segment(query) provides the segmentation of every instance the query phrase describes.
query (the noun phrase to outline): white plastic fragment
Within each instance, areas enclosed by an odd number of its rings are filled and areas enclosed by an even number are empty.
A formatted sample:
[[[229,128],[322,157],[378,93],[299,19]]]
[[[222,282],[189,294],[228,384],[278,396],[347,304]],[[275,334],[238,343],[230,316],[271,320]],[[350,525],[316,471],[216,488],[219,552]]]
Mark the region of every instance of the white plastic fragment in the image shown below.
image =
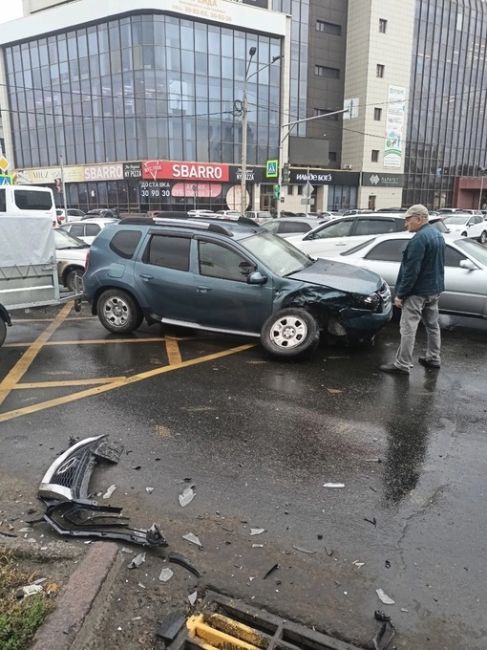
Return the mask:
[[[137,568],[142,565],[145,561],[145,556],[146,556],[145,552],[142,552],[135,556],[128,565],[129,570],[130,569]]]
[[[336,489],[344,488],[346,484],[342,483],[336,483],[328,482],[322,485],[324,486],[322,487]]]
[[[187,486],[183,491],[178,497],[179,501],[181,507],[184,507],[188,505],[194,499],[195,495],[195,490],[194,486]]]
[[[306,554],[315,554],[315,551],[308,549],[307,548],[295,545],[293,545],[293,549]]]
[[[114,484],[110,486],[103,495],[102,499],[109,499],[112,495],[116,489],[116,485]]]
[[[361,562],[357,560],[354,560],[352,564],[359,568],[363,567],[365,564],[365,562]]]
[[[253,543],[252,546],[252,548],[264,548],[264,544],[257,544]]]
[[[173,577],[174,573],[170,568],[163,568],[160,573],[159,578],[160,581],[165,583],[167,582]]]
[[[24,597],[28,597],[43,592],[43,588],[42,585],[30,584],[32,585],[28,585],[21,588],[21,592]]]
[[[153,494],[151,493],[155,490],[154,489],[153,487],[146,487],[145,490],[148,494]]]
[[[202,544],[200,540],[197,536],[190,532],[182,536],[185,540],[196,545],[202,548]]]
[[[380,588],[376,590],[377,595],[383,604],[388,605],[394,605],[395,601],[383,591],[384,590]]]
[[[251,536],[259,535],[265,532],[265,529],[263,528],[251,528],[250,533]]]
[[[404,613],[409,613],[409,610],[405,608],[401,608],[401,610],[400,611]]]
[[[188,597],[189,603],[190,601],[191,606],[194,606],[196,602],[198,595],[197,591],[195,591],[189,595]]]

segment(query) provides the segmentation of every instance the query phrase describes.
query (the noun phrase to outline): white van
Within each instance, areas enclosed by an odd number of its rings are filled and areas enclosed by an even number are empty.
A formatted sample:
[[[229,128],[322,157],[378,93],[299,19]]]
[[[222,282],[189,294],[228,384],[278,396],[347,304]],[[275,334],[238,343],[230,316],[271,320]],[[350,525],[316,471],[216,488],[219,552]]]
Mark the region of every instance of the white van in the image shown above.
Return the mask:
[[[17,216],[50,216],[54,226],[57,223],[56,218],[56,209],[53,194],[51,189],[37,186],[15,185],[0,186],[0,218],[2,215]]]

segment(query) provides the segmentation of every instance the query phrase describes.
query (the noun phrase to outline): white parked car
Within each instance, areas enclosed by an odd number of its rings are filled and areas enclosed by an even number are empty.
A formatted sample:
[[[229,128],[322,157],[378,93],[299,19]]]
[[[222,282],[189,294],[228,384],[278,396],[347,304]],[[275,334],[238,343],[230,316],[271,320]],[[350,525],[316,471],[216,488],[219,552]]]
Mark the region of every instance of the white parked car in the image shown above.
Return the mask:
[[[374,235],[404,231],[404,213],[361,213],[348,216],[339,217],[333,220],[320,225],[304,235],[291,236],[287,240],[304,252],[314,257],[331,257],[339,255],[344,251],[368,240]],[[448,232],[441,217],[430,217],[430,222],[442,232]]]
[[[117,223],[118,219],[108,218],[89,218],[91,219],[86,219],[73,223],[69,223],[62,226],[58,229],[70,234],[71,236],[76,237],[86,243],[91,245],[95,238],[101,231],[103,228],[112,223]]]
[[[83,276],[86,266],[86,261],[90,246],[81,240],[76,238],[65,232],[60,228],[56,228],[54,232],[59,283],[73,292],[77,287],[77,278]]]
[[[487,249],[475,241],[450,234],[445,234],[446,247],[445,254],[445,292],[441,294],[439,306],[441,312],[459,315],[487,318]],[[377,236],[341,254],[340,260],[375,272],[382,276],[393,292],[395,286],[403,252],[412,236],[412,233],[398,233]]]
[[[487,243],[487,223],[484,219],[482,214],[457,213],[444,217],[443,221],[449,230],[462,236],[476,239],[483,243]]]

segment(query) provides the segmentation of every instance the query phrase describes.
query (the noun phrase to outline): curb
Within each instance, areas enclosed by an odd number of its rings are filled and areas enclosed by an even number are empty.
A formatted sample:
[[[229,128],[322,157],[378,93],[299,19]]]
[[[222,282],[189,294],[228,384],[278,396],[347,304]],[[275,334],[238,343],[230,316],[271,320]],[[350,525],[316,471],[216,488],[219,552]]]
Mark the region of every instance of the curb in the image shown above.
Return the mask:
[[[98,542],[89,547],[88,552],[70,578],[58,597],[55,611],[47,617],[46,621],[35,635],[30,650],[69,650],[76,639],[79,632],[87,623],[93,609],[93,604],[104,584],[111,575],[116,576],[120,563],[116,561],[119,553],[117,544],[105,542]]]

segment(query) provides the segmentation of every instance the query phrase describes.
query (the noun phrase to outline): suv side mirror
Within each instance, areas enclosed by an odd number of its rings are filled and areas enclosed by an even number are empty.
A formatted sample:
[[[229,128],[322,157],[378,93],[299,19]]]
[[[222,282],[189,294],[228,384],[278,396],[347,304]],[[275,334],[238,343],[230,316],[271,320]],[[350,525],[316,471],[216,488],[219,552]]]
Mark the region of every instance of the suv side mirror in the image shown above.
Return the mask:
[[[265,284],[267,281],[267,277],[263,275],[260,271],[253,271],[253,272],[249,274],[247,278],[247,284],[261,285]]]
[[[461,267],[470,271],[473,271],[477,269],[476,265],[470,260],[468,259],[464,259],[460,261],[460,267]]]

